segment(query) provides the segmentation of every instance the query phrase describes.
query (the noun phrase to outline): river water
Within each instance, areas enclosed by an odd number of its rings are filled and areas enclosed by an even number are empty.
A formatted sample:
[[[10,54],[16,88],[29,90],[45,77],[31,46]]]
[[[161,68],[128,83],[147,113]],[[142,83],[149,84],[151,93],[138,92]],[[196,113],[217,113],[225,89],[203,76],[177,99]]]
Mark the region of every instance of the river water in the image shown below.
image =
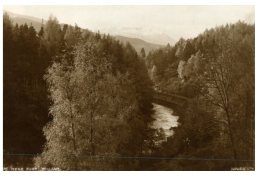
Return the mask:
[[[165,135],[166,138],[172,135],[173,135],[173,130],[170,129],[173,127],[177,127],[178,125],[178,121],[179,117],[174,115],[173,114],[173,110],[170,108],[157,104],[153,103],[153,107],[154,113],[152,116],[155,120],[152,122],[150,127],[154,129],[161,129],[164,131]]]

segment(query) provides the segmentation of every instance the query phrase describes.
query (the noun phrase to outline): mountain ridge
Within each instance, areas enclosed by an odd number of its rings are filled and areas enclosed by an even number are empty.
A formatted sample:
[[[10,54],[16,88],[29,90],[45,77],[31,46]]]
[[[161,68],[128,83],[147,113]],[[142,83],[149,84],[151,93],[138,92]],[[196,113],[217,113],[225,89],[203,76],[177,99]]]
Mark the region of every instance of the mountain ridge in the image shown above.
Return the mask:
[[[145,40],[135,37],[128,37],[121,35],[111,35],[117,40],[125,44],[128,42],[134,47],[138,54],[140,52],[143,47],[147,55],[150,51],[163,47],[164,45],[157,44],[145,41]],[[46,20],[31,16],[24,15],[18,14],[8,11],[4,10],[4,13],[6,13],[9,15],[15,25],[16,24],[21,25],[27,23],[25,24],[32,25],[35,29],[37,31],[39,31],[43,23],[43,26],[46,21]],[[82,29],[84,29],[83,27]],[[88,28],[87,30],[89,30]]]
[[[127,37],[120,35],[115,35],[114,37],[118,40],[122,42],[122,43],[126,43],[128,42],[132,45],[133,45],[137,52],[140,52],[143,47],[147,55],[150,51],[163,47],[163,45],[156,44],[148,42],[138,38]]]

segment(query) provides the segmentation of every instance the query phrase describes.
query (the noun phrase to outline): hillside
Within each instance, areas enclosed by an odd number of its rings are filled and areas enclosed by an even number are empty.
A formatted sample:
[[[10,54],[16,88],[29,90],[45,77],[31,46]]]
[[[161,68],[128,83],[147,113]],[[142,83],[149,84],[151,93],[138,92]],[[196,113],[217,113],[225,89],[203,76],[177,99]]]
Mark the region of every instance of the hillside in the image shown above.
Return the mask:
[[[31,25],[35,28],[36,31],[39,31],[41,27],[42,22],[42,19],[41,19],[34,17],[22,15],[13,13],[8,11],[3,11],[5,12],[10,16],[13,22],[13,24],[18,24],[19,26],[26,23],[26,24]],[[46,21],[44,20],[43,20],[44,23]]]
[[[123,36],[121,36],[117,35],[119,36],[114,36],[115,38],[125,44],[125,43],[129,42],[135,49],[138,52],[140,52],[141,48],[144,48],[146,52],[147,53],[151,51],[159,48],[163,46],[161,45],[155,44],[147,42],[143,40],[136,38],[131,38]],[[28,25],[32,25],[36,30],[37,31],[39,31],[41,27],[42,21],[42,19],[41,19],[34,17],[17,14],[7,11],[5,11],[11,18],[13,22],[13,24],[16,24],[21,25],[27,23]],[[45,20],[43,20],[44,24],[45,22]]]
[[[116,36],[115,37],[115,38],[123,43],[127,43],[128,41],[133,47],[134,45],[135,50],[138,52],[140,52],[141,48],[144,48],[146,53],[150,52],[150,51],[158,49],[164,46],[156,44],[155,44],[147,42],[143,40],[136,38],[131,38],[123,36],[118,35]]]

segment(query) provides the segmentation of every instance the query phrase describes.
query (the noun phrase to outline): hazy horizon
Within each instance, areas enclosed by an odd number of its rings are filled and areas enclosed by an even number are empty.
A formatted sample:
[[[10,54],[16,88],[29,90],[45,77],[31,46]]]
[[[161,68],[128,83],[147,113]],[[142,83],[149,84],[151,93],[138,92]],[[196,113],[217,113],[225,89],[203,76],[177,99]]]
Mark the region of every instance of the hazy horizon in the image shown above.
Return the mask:
[[[128,37],[140,38],[149,42],[160,44],[172,44],[182,37],[187,39],[194,37],[206,29],[229,23],[234,23],[240,20],[245,22],[254,23],[254,19],[255,13],[254,6],[4,6],[3,9],[13,13],[40,18],[47,19],[51,15],[56,16],[60,23],[64,23],[74,25],[75,23],[82,28],[87,28],[95,32],[99,31],[103,33],[108,33],[112,35],[122,35]]]

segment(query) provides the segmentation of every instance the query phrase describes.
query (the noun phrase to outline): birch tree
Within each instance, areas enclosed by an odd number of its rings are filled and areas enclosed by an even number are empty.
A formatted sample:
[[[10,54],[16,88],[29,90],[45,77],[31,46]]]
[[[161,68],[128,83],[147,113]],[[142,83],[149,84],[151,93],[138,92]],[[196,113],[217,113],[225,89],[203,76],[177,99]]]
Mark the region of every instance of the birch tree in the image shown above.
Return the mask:
[[[128,131],[130,131],[127,121],[135,116],[138,112],[136,96],[129,96],[134,94],[129,81],[128,74],[112,73],[112,67],[109,61],[109,56],[101,56],[96,53],[95,45],[88,43],[77,46],[71,58],[70,55],[63,55],[61,59],[61,63],[54,63],[49,69],[45,77],[49,85],[50,96],[53,103],[50,109],[50,113],[54,119],[45,127],[44,131],[47,141],[43,154],[36,160],[36,165],[49,165],[63,169],[75,170],[84,169],[95,169],[99,164],[95,164],[96,158],[109,157],[118,155],[117,150],[119,144],[128,139]]]

